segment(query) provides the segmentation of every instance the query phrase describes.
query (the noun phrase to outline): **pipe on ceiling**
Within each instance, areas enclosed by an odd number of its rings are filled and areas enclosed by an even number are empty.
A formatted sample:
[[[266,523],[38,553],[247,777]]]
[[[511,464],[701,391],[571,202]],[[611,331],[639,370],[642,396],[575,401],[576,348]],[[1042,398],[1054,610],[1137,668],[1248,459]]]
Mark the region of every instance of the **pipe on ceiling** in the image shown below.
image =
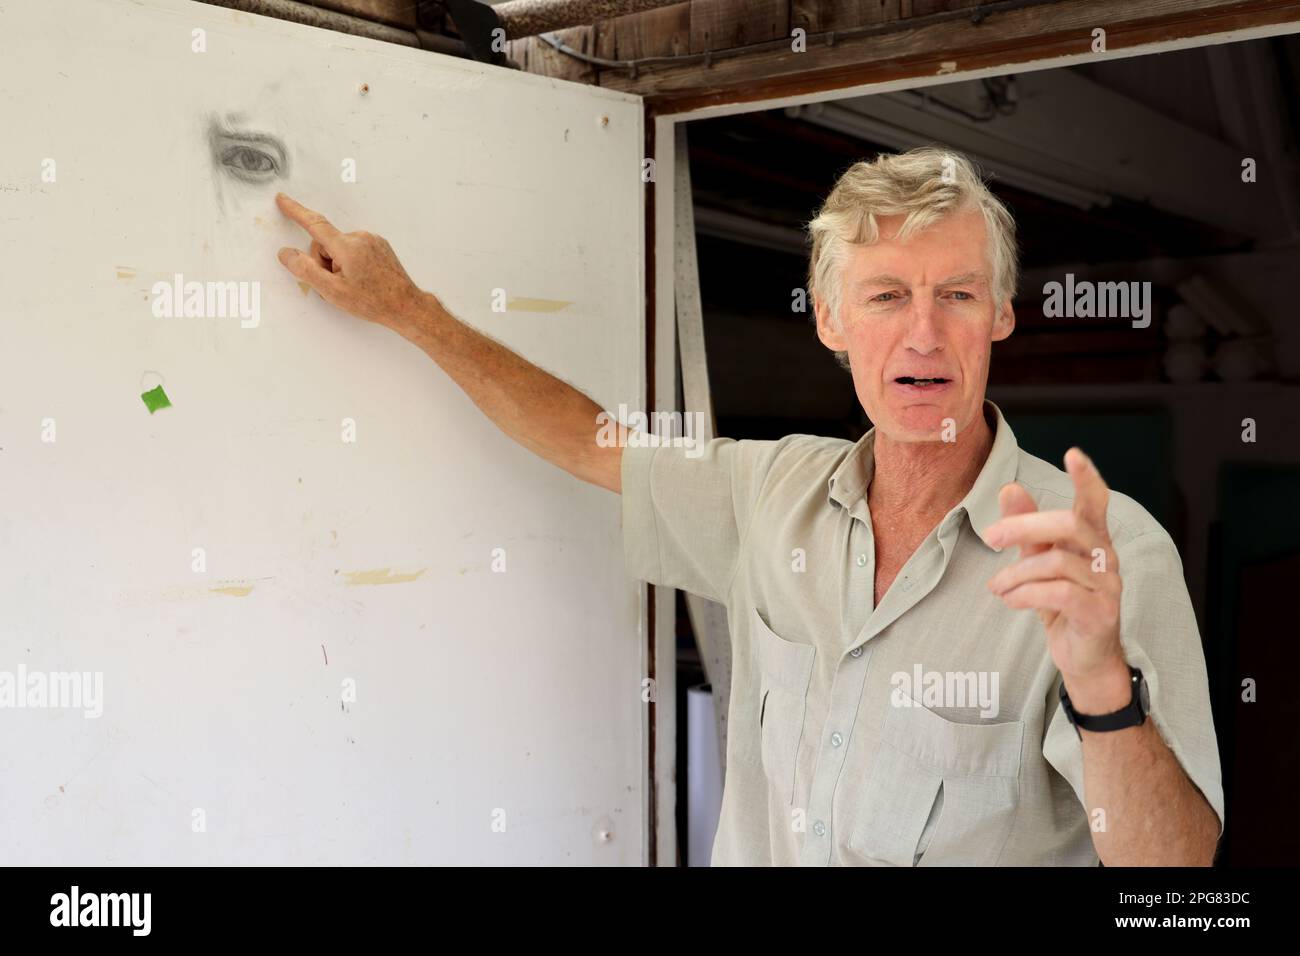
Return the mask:
[[[516,39],[576,26],[588,25],[596,21],[647,11],[681,3],[684,0],[508,0],[491,7],[508,39]]]

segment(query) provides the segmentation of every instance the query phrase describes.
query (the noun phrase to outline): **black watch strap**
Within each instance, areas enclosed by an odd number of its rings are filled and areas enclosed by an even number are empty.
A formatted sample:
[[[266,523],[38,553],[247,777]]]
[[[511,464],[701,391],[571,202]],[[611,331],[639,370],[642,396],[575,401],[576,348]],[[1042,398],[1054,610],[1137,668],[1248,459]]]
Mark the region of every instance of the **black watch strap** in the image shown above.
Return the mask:
[[[1150,708],[1146,684],[1141,670],[1130,665],[1132,695],[1129,703],[1119,710],[1104,715],[1086,715],[1077,713],[1071,703],[1063,680],[1059,689],[1059,696],[1062,708],[1081,740],[1081,728],[1094,732],[1108,732],[1141,725],[1145,720]]]

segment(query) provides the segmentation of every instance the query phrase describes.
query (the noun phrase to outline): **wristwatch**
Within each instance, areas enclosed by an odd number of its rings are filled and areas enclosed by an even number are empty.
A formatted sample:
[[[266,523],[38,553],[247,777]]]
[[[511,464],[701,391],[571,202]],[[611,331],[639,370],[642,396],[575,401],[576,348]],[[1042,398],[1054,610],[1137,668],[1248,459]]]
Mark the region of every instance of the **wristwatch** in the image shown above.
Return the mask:
[[[1086,715],[1077,713],[1072,706],[1063,680],[1059,689],[1059,696],[1062,708],[1081,741],[1082,737],[1080,728],[1095,732],[1113,731],[1143,724],[1150,711],[1149,691],[1141,670],[1130,665],[1132,692],[1132,697],[1128,705],[1118,711],[1101,715]]]

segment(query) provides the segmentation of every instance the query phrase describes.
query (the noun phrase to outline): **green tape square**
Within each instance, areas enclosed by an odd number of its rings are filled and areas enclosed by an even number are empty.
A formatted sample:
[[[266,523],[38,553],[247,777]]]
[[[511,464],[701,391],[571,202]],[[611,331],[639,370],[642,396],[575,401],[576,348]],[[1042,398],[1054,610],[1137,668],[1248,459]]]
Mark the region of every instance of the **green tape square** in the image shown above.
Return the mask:
[[[171,403],[164,391],[162,385],[160,385],[142,394],[141,397],[145,404],[151,414],[162,408],[171,407]]]

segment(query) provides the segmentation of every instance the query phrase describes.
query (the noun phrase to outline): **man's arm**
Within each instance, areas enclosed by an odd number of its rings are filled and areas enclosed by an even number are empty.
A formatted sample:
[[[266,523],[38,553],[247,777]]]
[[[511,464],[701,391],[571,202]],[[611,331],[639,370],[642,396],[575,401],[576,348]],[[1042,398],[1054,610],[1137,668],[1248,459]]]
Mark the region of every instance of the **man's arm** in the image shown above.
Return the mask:
[[[1078,449],[1069,450],[1065,464],[1076,490],[1072,509],[1041,511],[1025,489],[1012,483],[1000,491],[1003,518],[986,529],[987,540],[996,547],[1019,547],[1019,560],[1001,569],[987,585],[1008,607],[1035,610],[1043,624],[1048,647],[1076,711],[1089,716],[1116,712],[1130,702],[1132,689],[1120,633],[1122,581],[1118,558],[1106,524],[1109,490],[1092,461]],[[1088,810],[1103,809],[1105,829],[1091,833],[1098,855],[1105,865],[1212,865],[1219,834],[1218,815],[1184,770],[1150,718],[1141,725],[1107,733],[1082,730],[1083,788]],[[1137,601],[1150,599],[1139,592]]]
[[[1107,733],[1081,729],[1084,773],[1084,789],[1088,807],[1105,809],[1105,829],[1091,833],[1099,857],[1107,866],[1212,865],[1220,829],[1217,814],[1189,778],[1149,717],[1141,725]],[[1109,678],[1097,678],[1095,683],[1065,684],[1073,706],[1080,714],[1108,714],[1129,705],[1132,691],[1129,668],[1122,658],[1117,661]]]
[[[392,329],[427,353],[504,433],[526,448],[578,478],[617,493],[621,492],[621,460],[628,430],[615,422],[619,441],[608,448],[597,443],[603,410],[587,396],[532,364],[498,342],[455,318],[433,294],[420,290],[408,276],[386,239],[366,232],[341,233],[322,215],[279,193],[276,202],[282,212],[305,229],[313,239],[308,253],[288,246],[279,251],[279,260],[294,276],[310,285],[328,302],[352,314]]]

